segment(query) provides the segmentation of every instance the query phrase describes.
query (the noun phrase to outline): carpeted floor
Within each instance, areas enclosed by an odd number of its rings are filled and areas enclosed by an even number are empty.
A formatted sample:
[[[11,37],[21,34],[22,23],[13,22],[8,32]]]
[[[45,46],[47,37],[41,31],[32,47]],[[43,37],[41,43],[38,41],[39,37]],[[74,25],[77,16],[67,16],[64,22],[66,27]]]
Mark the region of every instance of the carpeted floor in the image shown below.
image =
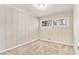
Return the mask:
[[[16,48],[3,53],[0,54],[3,55],[73,55],[74,54],[74,50],[72,46],[62,45],[64,44],[52,43],[47,41],[41,40],[37,40],[35,41],[30,43]]]

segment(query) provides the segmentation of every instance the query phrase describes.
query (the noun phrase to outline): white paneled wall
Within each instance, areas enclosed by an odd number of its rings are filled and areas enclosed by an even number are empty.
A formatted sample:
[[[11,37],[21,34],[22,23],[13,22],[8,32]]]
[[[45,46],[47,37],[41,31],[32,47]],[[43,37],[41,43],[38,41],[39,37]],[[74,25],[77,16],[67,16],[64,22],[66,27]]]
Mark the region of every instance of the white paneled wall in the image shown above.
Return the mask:
[[[79,54],[78,48],[79,46],[79,5],[78,4],[74,6],[74,11],[73,15],[74,19],[73,17],[74,21],[73,23],[74,23],[73,27],[74,26],[73,28],[74,30],[74,43],[75,53],[78,54]]]
[[[61,26],[60,27],[48,27],[48,28],[40,27],[40,37],[42,39],[42,38],[45,38],[45,40],[48,40],[54,42],[64,43],[64,44],[73,45],[73,29],[72,28],[74,27],[72,25],[74,24],[72,23],[73,22],[73,19],[72,19],[72,11],[69,11],[69,12],[61,12],[61,13],[58,13],[56,15],[48,15],[48,16],[42,17],[40,18],[40,20],[43,20],[43,19],[49,19],[50,20],[52,18],[52,20],[62,19],[63,17],[69,17],[69,19],[67,19],[69,21],[69,26],[66,26],[66,27],[61,27]],[[47,39],[46,39],[47,38]]]
[[[22,11],[20,11],[14,8],[9,7],[5,5],[0,5],[0,50],[4,50],[5,49],[10,48],[24,42],[26,42],[30,40],[35,39],[38,37],[38,20],[35,18]]]

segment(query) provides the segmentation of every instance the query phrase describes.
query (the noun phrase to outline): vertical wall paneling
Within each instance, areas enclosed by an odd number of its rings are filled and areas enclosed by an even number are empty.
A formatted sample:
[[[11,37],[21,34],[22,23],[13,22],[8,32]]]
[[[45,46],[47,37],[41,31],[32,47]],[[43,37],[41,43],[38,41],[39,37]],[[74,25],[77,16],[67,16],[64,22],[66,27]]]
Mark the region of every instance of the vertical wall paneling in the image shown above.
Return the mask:
[[[18,10],[18,9],[5,5],[0,5],[0,51],[3,50],[13,47],[19,44],[24,43],[30,40],[37,39],[38,35],[38,19],[35,18],[27,14],[26,12]]]

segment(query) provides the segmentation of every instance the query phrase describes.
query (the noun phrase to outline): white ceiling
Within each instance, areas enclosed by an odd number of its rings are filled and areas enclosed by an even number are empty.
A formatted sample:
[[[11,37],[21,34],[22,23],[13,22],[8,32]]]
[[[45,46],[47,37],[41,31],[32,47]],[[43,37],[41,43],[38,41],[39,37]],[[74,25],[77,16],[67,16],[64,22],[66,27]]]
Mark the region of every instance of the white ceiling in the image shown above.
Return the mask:
[[[72,10],[73,6],[72,4],[48,4],[46,8],[42,9],[36,7],[36,5],[32,4],[13,4],[15,5],[10,5],[12,6],[23,10],[27,12],[33,16],[37,17],[40,16],[45,16],[46,15],[55,13],[63,11]]]

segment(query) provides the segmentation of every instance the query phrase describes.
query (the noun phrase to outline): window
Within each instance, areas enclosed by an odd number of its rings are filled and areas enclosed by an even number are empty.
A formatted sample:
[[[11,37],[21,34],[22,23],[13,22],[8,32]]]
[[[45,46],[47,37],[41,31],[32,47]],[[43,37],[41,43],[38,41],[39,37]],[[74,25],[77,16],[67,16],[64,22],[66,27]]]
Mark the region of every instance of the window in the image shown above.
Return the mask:
[[[42,21],[42,26],[45,27],[52,26],[52,20],[45,20],[47,21]]]
[[[59,19],[53,19],[53,18],[51,18],[50,19],[48,18],[46,19],[46,20],[41,20],[41,25],[42,27],[66,27],[69,26],[69,19],[71,18],[67,17],[66,16]],[[47,19],[48,19],[48,20]],[[50,20],[51,19],[51,20]]]

